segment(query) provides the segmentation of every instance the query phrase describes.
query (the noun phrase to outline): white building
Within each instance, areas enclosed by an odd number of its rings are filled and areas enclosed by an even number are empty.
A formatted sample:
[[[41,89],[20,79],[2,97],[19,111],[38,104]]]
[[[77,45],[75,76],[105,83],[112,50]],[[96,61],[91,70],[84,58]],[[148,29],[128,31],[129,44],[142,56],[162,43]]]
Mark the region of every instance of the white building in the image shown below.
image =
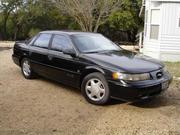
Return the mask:
[[[144,33],[143,50],[142,50],[144,54],[164,61],[180,61],[180,0],[146,0],[144,1],[145,13],[145,18]]]

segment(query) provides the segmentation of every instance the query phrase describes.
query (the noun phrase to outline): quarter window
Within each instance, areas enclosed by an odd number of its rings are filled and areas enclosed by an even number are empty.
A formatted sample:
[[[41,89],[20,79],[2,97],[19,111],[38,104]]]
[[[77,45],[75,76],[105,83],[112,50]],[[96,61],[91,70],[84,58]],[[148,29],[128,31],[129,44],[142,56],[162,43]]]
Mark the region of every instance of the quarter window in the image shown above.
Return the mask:
[[[44,48],[48,48],[49,43],[51,36],[51,34],[40,34],[40,35],[36,41],[34,42],[34,46],[36,46]]]
[[[150,33],[150,39],[154,39],[158,40],[159,32],[160,17],[160,10],[158,9],[152,9],[151,12],[151,18]]]
[[[61,51],[72,48],[70,45],[69,40],[64,36],[59,35],[55,35],[53,39],[51,49],[59,51]]]

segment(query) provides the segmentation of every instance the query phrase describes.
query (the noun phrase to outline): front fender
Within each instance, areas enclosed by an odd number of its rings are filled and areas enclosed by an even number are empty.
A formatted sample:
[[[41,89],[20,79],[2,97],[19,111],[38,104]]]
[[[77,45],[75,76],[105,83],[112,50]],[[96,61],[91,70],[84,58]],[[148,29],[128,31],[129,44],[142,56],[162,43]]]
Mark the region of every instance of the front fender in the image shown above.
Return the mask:
[[[102,68],[95,66],[87,66],[89,67],[85,67],[85,71],[88,70],[93,70],[99,72],[103,74],[105,74],[105,72]]]

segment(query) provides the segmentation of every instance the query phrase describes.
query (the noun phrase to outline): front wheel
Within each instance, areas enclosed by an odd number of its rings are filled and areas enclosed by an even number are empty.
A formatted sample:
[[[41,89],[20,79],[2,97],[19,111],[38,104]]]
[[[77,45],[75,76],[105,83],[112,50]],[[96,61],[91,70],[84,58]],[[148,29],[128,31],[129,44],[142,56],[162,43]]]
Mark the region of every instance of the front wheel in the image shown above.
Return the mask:
[[[31,79],[35,77],[33,76],[35,76],[33,71],[32,70],[29,60],[27,58],[23,58],[21,62],[21,69],[23,76],[27,79]]]
[[[110,93],[109,88],[107,82],[105,78],[102,74],[97,72],[98,73],[92,73],[86,76],[83,81],[81,87],[82,94],[83,94],[87,101],[93,104],[100,105],[106,104],[109,101],[110,97]]]

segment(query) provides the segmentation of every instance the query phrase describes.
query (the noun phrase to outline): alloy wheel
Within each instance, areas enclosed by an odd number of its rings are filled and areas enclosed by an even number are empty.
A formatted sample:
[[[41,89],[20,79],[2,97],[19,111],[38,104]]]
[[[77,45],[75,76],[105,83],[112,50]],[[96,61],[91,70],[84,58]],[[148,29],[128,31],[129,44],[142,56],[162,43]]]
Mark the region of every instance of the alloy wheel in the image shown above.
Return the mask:
[[[23,62],[23,66],[22,69],[23,67],[23,72],[25,76],[30,76],[31,70],[30,69],[30,65],[28,60],[26,60]]]
[[[94,79],[90,79],[86,84],[85,89],[87,95],[91,100],[96,101],[100,101],[105,95],[105,89],[104,85],[99,79],[95,78],[92,78]]]

